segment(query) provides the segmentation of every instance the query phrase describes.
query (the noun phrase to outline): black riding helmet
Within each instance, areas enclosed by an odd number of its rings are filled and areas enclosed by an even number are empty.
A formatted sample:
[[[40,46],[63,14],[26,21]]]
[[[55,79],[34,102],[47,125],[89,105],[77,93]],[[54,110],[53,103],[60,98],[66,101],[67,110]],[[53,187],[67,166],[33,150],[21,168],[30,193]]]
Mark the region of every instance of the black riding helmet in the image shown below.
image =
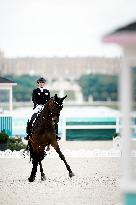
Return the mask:
[[[45,83],[46,82],[45,78],[41,77],[37,80],[37,83],[41,82]]]

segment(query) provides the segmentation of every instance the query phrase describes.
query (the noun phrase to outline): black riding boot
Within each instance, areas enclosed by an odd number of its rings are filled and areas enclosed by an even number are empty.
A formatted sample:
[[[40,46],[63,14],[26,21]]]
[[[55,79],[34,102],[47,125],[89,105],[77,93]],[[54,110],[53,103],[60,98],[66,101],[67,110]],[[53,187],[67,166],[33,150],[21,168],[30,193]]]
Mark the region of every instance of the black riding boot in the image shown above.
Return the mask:
[[[29,138],[30,136],[31,138],[31,133],[32,125],[31,121],[28,120],[26,130],[27,136],[23,139],[28,140]]]
[[[34,121],[37,117],[37,113],[34,113],[32,116],[30,122],[28,119],[26,130],[27,135],[24,139],[28,140],[29,138],[30,136],[31,138],[32,132],[32,125]]]
[[[59,141],[61,139],[58,135],[58,124],[56,122],[55,126],[56,136],[57,141]]]

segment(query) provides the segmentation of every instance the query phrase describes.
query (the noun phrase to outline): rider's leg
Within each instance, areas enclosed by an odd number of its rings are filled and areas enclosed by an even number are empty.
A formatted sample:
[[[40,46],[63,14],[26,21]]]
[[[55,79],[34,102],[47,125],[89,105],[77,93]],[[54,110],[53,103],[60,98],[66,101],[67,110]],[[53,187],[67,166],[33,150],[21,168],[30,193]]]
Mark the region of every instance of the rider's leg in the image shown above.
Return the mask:
[[[26,130],[27,136],[25,138],[27,141],[31,135],[32,124],[31,121],[28,120]]]
[[[30,139],[28,138],[31,137],[32,133],[32,125],[37,116],[37,113],[34,113],[32,116],[30,122],[28,119],[26,130],[27,136],[25,138],[26,140]]]
[[[58,140],[62,139],[58,136],[58,125],[59,124],[55,123],[55,127],[56,135],[56,139]]]

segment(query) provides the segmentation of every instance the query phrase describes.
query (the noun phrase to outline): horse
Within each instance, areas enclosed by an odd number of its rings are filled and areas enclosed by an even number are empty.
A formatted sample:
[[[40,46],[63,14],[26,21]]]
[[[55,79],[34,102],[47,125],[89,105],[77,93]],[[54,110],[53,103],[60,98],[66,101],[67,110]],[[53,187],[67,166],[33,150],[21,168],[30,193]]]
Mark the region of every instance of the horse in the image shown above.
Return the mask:
[[[29,139],[28,142],[30,153],[30,157],[32,160],[33,167],[29,178],[28,179],[29,182],[33,182],[35,180],[38,164],[40,165],[41,179],[42,181],[46,180],[46,177],[43,171],[42,163],[41,162],[44,158],[46,155],[45,148],[50,145],[55,149],[58,154],[60,158],[64,163],[69,173],[69,177],[73,177],[75,175],[72,171],[60,149],[58,142],[56,138],[56,133],[54,124],[59,122],[60,111],[62,110],[63,106],[63,101],[67,96],[61,98],[56,95],[58,94],[55,94],[55,96],[50,98],[50,100],[45,104],[43,109],[38,117],[34,123],[32,129],[32,135]]]

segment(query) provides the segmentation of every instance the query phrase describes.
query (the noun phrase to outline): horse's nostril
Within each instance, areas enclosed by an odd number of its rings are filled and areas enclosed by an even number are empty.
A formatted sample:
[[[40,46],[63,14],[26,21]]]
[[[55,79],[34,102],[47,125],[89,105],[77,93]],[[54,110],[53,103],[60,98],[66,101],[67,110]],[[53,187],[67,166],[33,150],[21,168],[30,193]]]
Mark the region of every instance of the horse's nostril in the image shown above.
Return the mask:
[[[54,118],[51,120],[55,123],[58,121],[56,120],[58,119]]]
[[[54,122],[55,124],[58,123],[58,119],[55,119]]]

